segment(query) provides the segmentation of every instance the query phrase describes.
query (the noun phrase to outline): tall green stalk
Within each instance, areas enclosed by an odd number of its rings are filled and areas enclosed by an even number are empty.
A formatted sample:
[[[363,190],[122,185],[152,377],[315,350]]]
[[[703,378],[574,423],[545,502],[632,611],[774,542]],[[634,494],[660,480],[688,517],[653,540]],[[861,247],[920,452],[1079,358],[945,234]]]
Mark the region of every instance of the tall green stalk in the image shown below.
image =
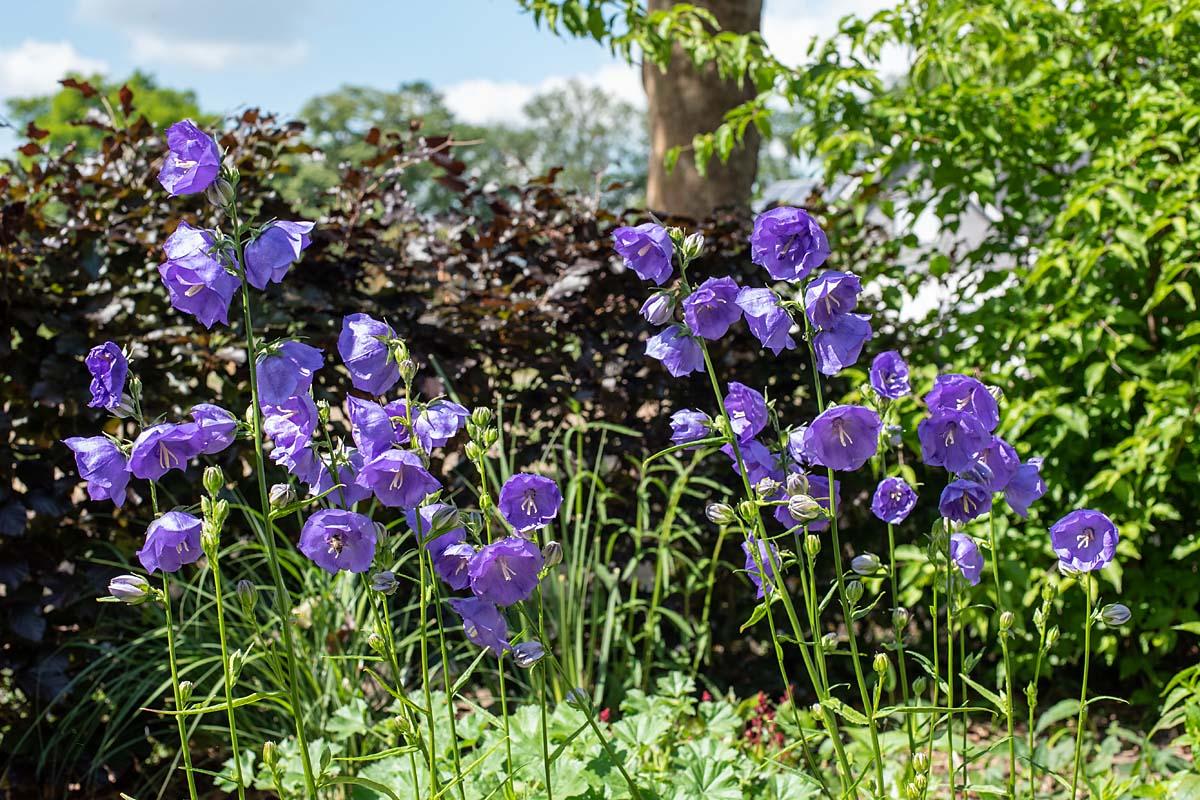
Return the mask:
[[[904,639],[905,630],[903,626],[894,624],[893,627],[897,652],[897,662],[903,700],[906,707],[910,705],[910,689],[907,675]],[[887,528],[889,576],[894,607],[900,608],[899,580],[895,554],[895,540],[894,525],[889,522]],[[908,739],[910,758],[916,751],[915,735],[913,714],[905,714],[905,725]],[[887,450],[881,450],[881,473],[887,478]]]
[[[1005,693],[1009,764],[1007,785],[1010,796],[1016,797],[1017,764],[1016,759],[1016,744],[1014,730],[1014,697],[1012,683],[1012,668],[1008,643],[1009,629],[1001,622],[998,626],[1005,676]],[[999,574],[999,555],[995,525],[995,510],[989,513],[989,542],[992,556],[991,561],[998,608],[998,619],[1002,618],[1006,607]]]
[[[238,798],[244,800],[246,783],[243,772],[233,696],[234,680],[227,643],[221,574],[216,554],[218,548],[214,547],[210,558],[214,584],[214,595],[217,613],[218,631],[224,680],[228,729],[234,756],[234,764]]]
[[[953,566],[949,549],[949,539],[947,539],[946,566],[946,604],[947,698],[946,702],[947,710],[946,749],[947,755],[947,770],[951,800],[956,797],[953,733],[954,681],[954,615],[955,595],[953,589]]]
[[[1044,656],[1047,651],[1047,629],[1046,621],[1054,593],[1043,589],[1043,602],[1039,613],[1035,613],[1034,620],[1039,632],[1039,644],[1033,677],[1026,688],[1026,696],[1028,711],[1027,732],[1029,796],[1030,800],[1034,800],[1036,792],[1035,780],[1036,780],[1034,755],[1036,742],[1035,718],[1038,696],[1038,684]]]
[[[1087,706],[1086,702],[1090,663],[1090,645],[1092,622],[1091,575],[1084,572],[1080,577],[1080,585],[1085,595],[1084,648],[1084,663],[1074,753],[1074,763],[1070,798],[1076,797],[1079,776],[1081,768],[1082,745],[1087,712]]]
[[[163,602],[165,611],[169,666],[176,710],[181,712],[185,709],[179,681],[173,626],[174,628],[169,576],[165,571],[162,576],[163,584]],[[176,719],[190,800],[198,800],[185,721],[183,714],[177,714]]]

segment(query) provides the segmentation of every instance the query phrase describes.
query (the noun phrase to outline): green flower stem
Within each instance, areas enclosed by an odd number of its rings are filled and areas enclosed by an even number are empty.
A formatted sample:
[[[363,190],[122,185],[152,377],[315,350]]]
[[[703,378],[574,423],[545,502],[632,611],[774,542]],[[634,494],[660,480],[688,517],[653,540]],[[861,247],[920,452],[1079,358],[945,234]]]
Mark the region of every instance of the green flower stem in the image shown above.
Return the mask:
[[[956,797],[954,757],[953,728],[954,688],[954,618],[953,568],[949,550],[949,540],[947,540],[946,589],[947,600],[946,604],[947,674],[947,727],[946,731],[947,769],[951,800]]]
[[[244,276],[244,230],[238,212],[236,195],[230,205],[230,215],[233,223],[237,260],[242,279],[241,290],[252,406],[252,433],[255,451],[255,466],[262,517],[261,538],[267,551],[267,559],[274,585],[284,647],[287,657],[289,676],[288,685],[290,709],[293,720],[307,792],[310,798],[317,798],[317,786],[309,752],[299,691],[299,670],[290,616],[293,605],[281,571],[275,537],[276,530],[270,515],[270,506],[263,449],[263,421],[257,385],[256,361],[258,350],[254,329],[249,285]]]
[[[436,795],[440,790],[440,779],[437,773],[437,762],[436,729],[429,675],[428,646],[428,600],[426,583],[425,550],[423,546],[417,546],[420,574],[419,589],[419,611],[420,657],[426,721],[429,727],[428,767],[430,772],[430,782],[431,794]]]
[[[1089,573],[1083,573],[1080,578],[1080,585],[1085,595],[1084,648],[1084,663],[1074,753],[1074,764],[1070,798],[1076,798],[1078,782],[1081,767],[1082,745],[1087,712],[1086,702],[1090,663],[1090,646],[1092,622],[1092,606],[1091,577]]]
[[[547,800],[553,800],[553,796],[549,742],[546,675],[546,667],[543,663],[537,671],[539,680],[539,696],[541,709],[541,740],[544,770],[544,776]]]
[[[516,798],[513,782],[513,764],[510,727],[507,706],[507,699],[505,675],[504,655],[502,651],[498,658],[499,696],[504,734],[506,766],[505,790],[508,798]]]
[[[1005,695],[1008,742],[1009,768],[1007,784],[1009,796],[1016,797],[1017,768],[1016,757],[1016,742],[1014,732],[1014,697],[1012,683],[1012,667],[1008,643],[1008,632],[1000,630],[998,625],[1005,676]],[[998,607],[998,618],[1006,608],[1006,603],[1003,597],[998,565],[999,557],[995,524],[995,510],[989,514],[989,542],[992,553],[991,563]]]
[[[397,682],[397,692],[401,691],[399,684],[400,669],[395,647],[394,635],[390,621],[390,614],[388,610],[386,597],[380,597],[378,606],[374,594],[369,584],[369,580],[364,576],[368,601],[377,630],[382,630],[393,679]],[[415,752],[410,750],[408,754],[413,787],[418,790],[420,785]],[[412,709],[406,704],[402,703],[401,708],[414,734],[419,730],[419,725],[413,714]]]
[[[937,645],[939,633],[938,626],[939,612],[938,593],[935,566],[935,576],[931,583],[931,612],[933,664],[933,678],[930,682],[931,686],[931,708],[938,708],[939,686],[938,676],[940,676],[939,651]],[[934,748],[936,727],[936,715],[931,713],[929,717],[929,727],[926,745],[926,753],[928,762],[932,764]],[[922,793],[922,800],[927,796],[928,792],[928,782]]]
[[[904,639],[905,630],[898,626],[894,626],[894,633],[897,652],[897,661],[903,699],[905,707],[910,705],[910,689],[907,675]],[[899,607],[900,603],[898,570],[896,565],[894,524],[888,522],[887,527],[889,574],[894,607]],[[916,752],[914,715],[906,714],[905,724],[909,747],[910,758]],[[881,450],[881,474],[887,478],[887,450]]]
[[[450,662],[446,643],[442,612],[442,601],[439,584],[433,573],[432,561],[430,563],[430,577],[434,592],[434,609],[437,622],[438,642],[444,688],[446,694],[448,718],[451,733],[452,751],[455,768],[455,777],[460,800],[465,800],[465,790],[461,762],[461,753],[457,727],[457,717],[454,702],[453,688],[449,668]]]
[[[217,548],[214,546],[211,561],[211,566],[214,583],[214,593],[217,615],[219,640],[224,678],[224,686],[228,726],[234,757],[235,774],[237,783],[237,793],[240,800],[244,800],[246,782],[243,773],[236,718],[236,713],[233,700],[233,691],[234,679],[232,673],[226,635],[221,573],[217,557]]]
[[[1044,599],[1042,622],[1039,628],[1039,645],[1035,663],[1034,675],[1026,691],[1028,711],[1027,732],[1029,795],[1030,800],[1034,800],[1036,792],[1035,780],[1036,780],[1034,755],[1036,742],[1035,727],[1035,717],[1037,705],[1037,691],[1043,659],[1046,649],[1047,627],[1045,623],[1045,614],[1049,608],[1049,602]]]

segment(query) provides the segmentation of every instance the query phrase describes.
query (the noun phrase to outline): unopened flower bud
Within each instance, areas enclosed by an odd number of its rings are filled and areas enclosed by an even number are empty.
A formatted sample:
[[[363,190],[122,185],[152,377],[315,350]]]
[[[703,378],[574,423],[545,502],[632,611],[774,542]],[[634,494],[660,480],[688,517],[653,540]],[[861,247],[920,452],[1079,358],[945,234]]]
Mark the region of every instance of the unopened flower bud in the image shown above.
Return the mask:
[[[150,587],[148,581],[143,577],[135,575],[127,574],[114,577],[107,586],[110,596],[126,604],[133,605],[139,605],[147,601],[150,597]]]
[[[545,653],[543,645],[537,641],[527,641],[513,646],[512,651],[514,663],[521,668],[530,668],[544,657]]]
[[[272,486],[269,493],[269,501],[271,508],[278,510],[287,507],[296,501],[296,493],[294,488],[289,484],[284,484],[280,483]]]
[[[410,719],[406,716],[399,715],[389,719],[387,723],[397,735],[407,740],[411,739],[415,734],[415,729]]]
[[[330,405],[326,399],[319,399],[316,403],[319,424],[323,427],[328,425],[330,417]]]
[[[383,637],[378,632],[371,632],[367,638],[367,643],[369,647],[377,653],[382,655],[386,652],[385,641]]]
[[[181,704],[185,706],[189,703],[194,691],[194,683],[188,679],[180,682],[178,686],[180,699]]]
[[[410,358],[403,358],[398,363],[400,373],[403,380],[407,383],[411,383],[415,377],[418,368],[416,363]]]
[[[818,519],[822,514],[822,509],[815,499],[805,494],[796,494],[789,498],[787,506],[788,512],[792,519],[799,523],[807,523]]]
[[[1007,611],[1002,612],[999,619],[999,628],[1002,633],[1007,633],[1013,626],[1015,619],[1013,612],[1005,610]]]
[[[444,505],[436,510],[431,516],[430,522],[433,532],[441,532],[456,527],[458,523],[458,509],[451,505]]]
[[[928,771],[930,762],[927,753],[923,751],[917,751],[912,758],[912,765],[914,772],[920,773],[924,773]]]
[[[889,445],[893,447],[897,447],[901,444],[903,429],[900,425],[889,425],[886,430]]]
[[[263,743],[262,756],[263,762],[270,771],[274,771],[278,763],[279,754],[277,745],[272,741],[267,741]]]
[[[694,232],[686,237],[683,242],[681,248],[683,258],[688,261],[693,260],[701,255],[703,251],[705,242],[704,236],[698,232]]]
[[[889,660],[885,653],[877,653],[874,657],[872,665],[874,671],[877,675],[882,676],[887,673],[889,666]]]
[[[756,496],[760,499],[768,499],[774,496],[782,488],[780,483],[768,475],[759,480],[755,486]]]
[[[214,557],[219,544],[219,534],[218,530],[214,530],[214,526],[208,523],[203,524],[200,540],[201,549],[210,559]]]
[[[807,475],[802,472],[792,472],[788,474],[785,485],[786,492],[789,496],[809,494],[809,481]]]
[[[1034,624],[1040,629],[1045,624],[1046,616],[1044,609],[1039,607],[1034,610],[1033,617]]]
[[[591,702],[590,698],[585,690],[579,687],[575,687],[567,692],[564,699],[569,706],[582,710],[586,710],[590,708]]]
[[[906,800],[919,800],[922,796],[922,790],[915,782],[911,781],[905,784],[905,794]]]
[[[1045,603],[1049,603],[1055,598],[1056,592],[1056,587],[1049,583],[1045,583],[1042,588],[1041,593],[1042,598]]]
[[[225,486],[225,479],[222,471],[220,467],[214,465],[210,465],[204,469],[202,481],[204,488],[210,497],[215,498]]]
[[[1122,603],[1113,603],[1105,606],[1101,609],[1100,618],[1106,626],[1117,628],[1124,625],[1130,621],[1132,615],[1130,609]]]
[[[854,557],[851,562],[851,568],[856,574],[864,576],[869,576],[874,574],[879,571],[881,564],[879,557],[872,553],[865,553]]]
[[[246,662],[246,655],[240,648],[235,650],[229,655],[230,673],[231,681],[236,682]]]
[[[234,189],[230,182],[222,178],[219,178],[208,185],[204,191],[205,198],[210,204],[219,209],[224,209],[230,205],[235,198],[235,194]]]
[[[399,584],[393,571],[381,571],[373,574],[371,578],[371,588],[375,591],[389,596],[393,594],[397,591]]]
[[[916,677],[912,682],[912,689],[914,694],[918,696],[923,695],[927,687],[928,683],[926,676],[922,675]]]
[[[753,520],[757,513],[757,506],[753,501],[745,500],[738,503],[738,514],[745,520]]]
[[[848,600],[851,605],[857,604],[863,597],[865,589],[861,581],[853,580],[846,585],[845,592]]]
[[[838,641],[838,637],[836,633],[830,632],[823,635],[821,639],[821,647],[826,652],[831,652],[836,649]]]
[[[719,525],[725,525],[733,523],[736,518],[733,508],[727,504],[723,503],[710,503],[706,508],[705,512],[708,519],[712,522]]]
[[[820,537],[816,534],[811,533],[806,535],[805,540],[805,549],[810,558],[815,558],[820,552],[822,545]]]
[[[912,785],[913,785],[917,788],[919,793],[923,795],[928,783],[928,777],[923,773],[919,773],[913,777]]]
[[[813,702],[810,707],[810,712],[814,718],[814,722],[818,725],[822,724],[824,720],[823,713],[823,706],[818,702]]]
[[[238,580],[236,587],[236,592],[245,615],[251,615],[257,599],[257,588],[252,582],[246,579]]]
[[[1045,649],[1047,652],[1053,649],[1057,642],[1060,636],[1059,626],[1053,626],[1047,631],[1045,641]]]
[[[471,420],[477,427],[487,427],[492,421],[493,417],[493,413],[490,408],[484,407],[475,407],[471,413]]]
[[[903,607],[897,607],[892,610],[892,622],[894,627],[898,629],[903,629],[907,627],[910,619],[910,615],[907,609]]]
[[[642,306],[641,313],[643,317],[649,324],[657,326],[665,325],[671,321],[674,315],[674,302],[671,294],[664,291],[653,293]]]
[[[563,549],[561,544],[556,541],[548,541],[542,550],[543,562],[543,569],[548,570],[554,568],[563,561]]]
[[[469,461],[474,462],[481,460],[485,451],[483,446],[478,442],[471,440],[464,445],[464,453]]]

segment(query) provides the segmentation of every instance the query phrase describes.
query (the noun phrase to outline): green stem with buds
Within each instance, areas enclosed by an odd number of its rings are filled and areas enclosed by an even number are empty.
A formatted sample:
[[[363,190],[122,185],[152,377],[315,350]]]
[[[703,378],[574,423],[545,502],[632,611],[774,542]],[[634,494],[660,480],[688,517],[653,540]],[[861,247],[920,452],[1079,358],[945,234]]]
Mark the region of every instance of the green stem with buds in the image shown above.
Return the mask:
[[[1010,796],[1016,797],[1017,761],[1016,763],[1016,744],[1014,730],[1014,697],[1012,683],[1012,669],[1008,641],[1009,631],[1002,625],[998,625],[1005,675],[1005,692],[1009,764],[1007,785]],[[992,553],[991,563],[999,612],[998,619],[1003,616],[1006,606],[1003,596],[998,563],[999,559],[994,515],[994,510],[989,516],[989,542]]]
[[[228,729],[234,756],[234,764],[238,798],[244,800],[246,783],[243,772],[233,696],[234,677],[232,673],[226,634],[221,573],[217,557],[217,549],[214,545],[210,558],[214,584],[214,594],[217,614],[218,630],[224,680]]]
[[[1087,711],[1087,706],[1086,702],[1090,663],[1090,647],[1093,610],[1092,606],[1091,577],[1089,573],[1083,573],[1080,578],[1080,585],[1085,595],[1084,648],[1084,663],[1074,753],[1074,763],[1070,797],[1075,799],[1081,768],[1082,747]]]

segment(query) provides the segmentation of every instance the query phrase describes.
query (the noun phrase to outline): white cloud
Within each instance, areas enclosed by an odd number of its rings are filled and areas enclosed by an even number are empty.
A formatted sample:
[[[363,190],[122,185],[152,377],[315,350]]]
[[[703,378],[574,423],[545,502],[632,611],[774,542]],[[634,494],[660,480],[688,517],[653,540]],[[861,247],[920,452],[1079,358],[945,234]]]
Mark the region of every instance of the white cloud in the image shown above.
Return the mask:
[[[252,65],[270,67],[281,67],[292,66],[304,61],[308,53],[308,43],[301,39],[268,44],[221,40],[168,40],[156,33],[145,31],[136,31],[131,34],[131,43],[133,58],[138,61],[180,64],[207,71],[217,71],[236,66]]]
[[[15,47],[0,51],[0,97],[14,97],[47,94],[55,91],[58,87],[58,81],[72,71],[86,74],[107,72],[108,66],[104,61],[83,56],[68,42],[45,42],[27,39]]]
[[[866,20],[879,11],[895,5],[895,0],[840,0],[834,3],[817,0],[767,0],[764,7],[762,33],[772,52],[784,63],[793,66],[801,65],[808,60],[808,49],[814,39],[824,41],[836,34],[841,19],[850,15]],[[880,69],[885,76],[895,76],[907,72],[908,54],[899,48],[888,47],[880,54]]]
[[[613,63],[594,73],[550,77],[537,83],[526,83],[485,79],[466,80],[446,87],[444,93],[447,104],[459,119],[472,124],[519,124],[524,121],[523,106],[536,95],[559,88],[574,80],[600,88],[617,97],[640,107],[644,105],[645,99],[639,68],[621,63]]]

